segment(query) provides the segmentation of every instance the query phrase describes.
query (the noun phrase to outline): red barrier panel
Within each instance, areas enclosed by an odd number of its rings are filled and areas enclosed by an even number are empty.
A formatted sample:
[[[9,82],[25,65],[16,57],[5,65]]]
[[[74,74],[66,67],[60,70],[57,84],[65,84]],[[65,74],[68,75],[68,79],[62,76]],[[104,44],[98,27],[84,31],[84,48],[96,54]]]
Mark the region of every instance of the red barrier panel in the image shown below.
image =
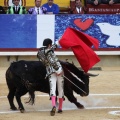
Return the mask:
[[[120,14],[120,4],[109,5],[105,4],[101,4],[97,6],[91,5],[92,4],[87,4],[86,6],[87,10],[87,14]]]

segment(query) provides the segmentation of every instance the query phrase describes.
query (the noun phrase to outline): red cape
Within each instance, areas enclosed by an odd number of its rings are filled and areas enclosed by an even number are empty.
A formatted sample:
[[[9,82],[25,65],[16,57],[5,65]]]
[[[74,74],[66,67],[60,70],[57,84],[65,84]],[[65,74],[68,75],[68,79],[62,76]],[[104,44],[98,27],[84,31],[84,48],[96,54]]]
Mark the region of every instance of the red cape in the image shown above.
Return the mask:
[[[62,47],[62,48],[66,49],[71,48],[73,52],[76,57],[82,68],[85,72],[88,72],[88,70],[101,60],[99,58],[96,54],[91,48],[93,45],[97,48],[98,48],[99,44],[98,40],[86,34],[76,30],[72,28],[67,28],[62,37],[59,41],[59,43]]]

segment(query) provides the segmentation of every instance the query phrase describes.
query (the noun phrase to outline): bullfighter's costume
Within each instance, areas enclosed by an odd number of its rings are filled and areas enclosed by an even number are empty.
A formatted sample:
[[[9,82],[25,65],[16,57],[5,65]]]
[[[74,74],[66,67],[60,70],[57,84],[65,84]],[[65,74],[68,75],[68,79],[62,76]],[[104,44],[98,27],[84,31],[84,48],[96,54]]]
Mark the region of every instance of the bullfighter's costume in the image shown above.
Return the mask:
[[[54,52],[54,50],[56,47],[56,45],[53,45],[52,44],[52,40],[50,39],[45,39],[43,42],[43,46],[46,46],[41,48],[40,48],[38,52],[38,55],[37,55],[39,59],[43,62],[46,67],[47,75],[49,77],[50,89],[50,94],[52,102],[52,105],[53,107],[50,113],[51,113],[51,116],[54,116],[55,115],[56,107],[56,84],[58,89],[59,104],[58,113],[62,113],[62,107],[64,96],[63,86],[64,84],[63,74],[63,70],[61,65],[56,56]],[[51,45],[53,46],[47,47],[50,45]]]

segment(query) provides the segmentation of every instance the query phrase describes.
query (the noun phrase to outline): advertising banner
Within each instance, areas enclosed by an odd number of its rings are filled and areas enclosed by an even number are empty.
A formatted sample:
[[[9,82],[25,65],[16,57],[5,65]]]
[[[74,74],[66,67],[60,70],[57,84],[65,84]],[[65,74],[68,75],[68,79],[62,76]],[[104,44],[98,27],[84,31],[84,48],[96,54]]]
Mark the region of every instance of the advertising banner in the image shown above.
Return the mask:
[[[81,31],[89,35],[98,39],[99,41],[99,48],[120,48],[120,15],[113,14],[111,15],[92,15],[86,14],[88,15],[56,15],[55,18],[55,40],[60,39],[60,38],[68,26],[80,31]]]
[[[99,48],[120,48],[120,15],[95,15],[91,15],[85,14],[87,15],[36,15],[0,15],[0,49],[4,48],[34,48],[38,48],[42,46],[42,43],[45,38],[49,38],[53,40],[53,42],[59,40],[62,36],[65,30],[69,27],[73,28],[77,30],[85,33],[99,40]]]

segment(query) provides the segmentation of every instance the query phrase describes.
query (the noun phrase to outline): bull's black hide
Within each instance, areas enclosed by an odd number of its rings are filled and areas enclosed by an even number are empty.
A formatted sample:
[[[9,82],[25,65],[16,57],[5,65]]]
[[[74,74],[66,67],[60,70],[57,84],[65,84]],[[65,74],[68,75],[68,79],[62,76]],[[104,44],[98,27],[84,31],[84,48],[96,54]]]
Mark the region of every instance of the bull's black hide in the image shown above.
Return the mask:
[[[15,96],[21,112],[24,112],[24,108],[20,98],[28,92],[30,92],[29,93],[31,97],[30,101],[28,101],[34,103],[34,97],[35,97],[34,93],[35,91],[39,91],[50,94],[49,93],[49,82],[47,77],[45,80],[46,74],[46,70],[44,65],[39,61],[20,61],[16,62],[13,62],[10,66],[6,72],[6,80],[9,90],[8,98],[10,106],[10,107],[12,110],[16,110],[16,108],[13,101],[14,97]],[[73,103],[79,108],[84,108],[84,106],[78,102],[77,101],[73,94],[73,91],[82,96],[87,96],[89,93],[89,75],[87,75],[82,71],[72,64],[68,62],[66,62],[60,61],[64,70],[64,77],[65,75],[68,79],[64,78],[64,93],[68,100]],[[84,83],[81,82],[77,79],[80,78]],[[78,78],[75,77],[71,72],[75,74]],[[69,78],[70,81],[68,81]],[[77,86],[77,87],[75,86],[76,84]]]

